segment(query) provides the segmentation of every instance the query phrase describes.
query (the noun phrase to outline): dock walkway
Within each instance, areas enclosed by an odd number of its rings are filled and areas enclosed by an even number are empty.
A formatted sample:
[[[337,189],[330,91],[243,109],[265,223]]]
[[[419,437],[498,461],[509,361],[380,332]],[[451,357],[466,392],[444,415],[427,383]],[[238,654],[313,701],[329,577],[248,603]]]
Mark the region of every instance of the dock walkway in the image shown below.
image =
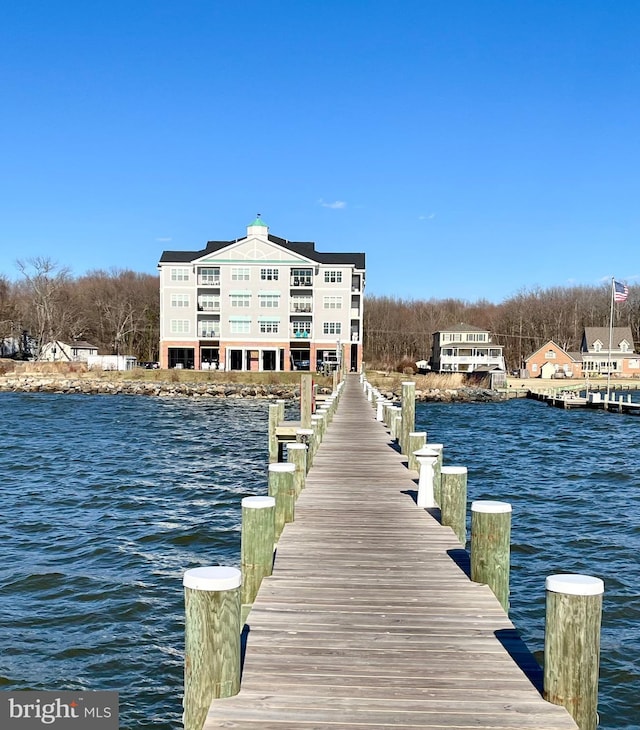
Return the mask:
[[[577,727],[564,708],[546,703],[528,676],[541,677],[538,666],[488,587],[472,583],[461,566],[462,548],[452,532],[414,502],[417,473],[408,471],[363,393],[356,376],[349,376],[336,414],[315,457],[305,487],[296,504],[296,521],[286,526],[278,544],[273,575],[264,580],[247,621],[249,627],[241,690],[237,696],[213,701],[204,728],[247,730],[368,730],[384,728],[467,728],[573,730]]]

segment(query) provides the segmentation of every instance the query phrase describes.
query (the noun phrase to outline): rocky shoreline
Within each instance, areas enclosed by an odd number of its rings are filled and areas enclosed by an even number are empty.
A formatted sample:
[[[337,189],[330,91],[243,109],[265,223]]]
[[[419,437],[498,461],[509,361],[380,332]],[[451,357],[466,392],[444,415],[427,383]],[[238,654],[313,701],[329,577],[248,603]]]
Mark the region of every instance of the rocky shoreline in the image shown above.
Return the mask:
[[[251,385],[236,383],[186,383],[167,381],[108,380],[89,378],[80,378],[35,374],[28,375],[11,373],[0,377],[0,392],[38,392],[64,394],[106,394],[141,395],[171,397],[238,398],[289,399],[299,398],[300,390],[298,386],[288,385]],[[422,402],[491,402],[505,400],[507,396],[502,392],[481,388],[464,387],[456,389],[438,389],[416,390],[416,400]],[[388,390],[381,393],[389,399],[399,399],[401,393]],[[326,394],[330,392],[328,388],[320,388],[320,394]]]

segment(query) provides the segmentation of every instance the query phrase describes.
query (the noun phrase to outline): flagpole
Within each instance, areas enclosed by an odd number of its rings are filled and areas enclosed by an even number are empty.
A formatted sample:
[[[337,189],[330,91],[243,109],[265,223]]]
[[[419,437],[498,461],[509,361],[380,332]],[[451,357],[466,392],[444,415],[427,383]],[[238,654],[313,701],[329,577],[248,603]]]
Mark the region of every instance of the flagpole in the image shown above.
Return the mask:
[[[611,366],[612,335],[613,323],[614,296],[615,284],[615,280],[612,276],[611,289],[610,318],[609,321],[609,338],[608,361],[607,383],[606,400],[607,404],[609,400],[610,390]],[[608,408],[608,405],[605,407]]]

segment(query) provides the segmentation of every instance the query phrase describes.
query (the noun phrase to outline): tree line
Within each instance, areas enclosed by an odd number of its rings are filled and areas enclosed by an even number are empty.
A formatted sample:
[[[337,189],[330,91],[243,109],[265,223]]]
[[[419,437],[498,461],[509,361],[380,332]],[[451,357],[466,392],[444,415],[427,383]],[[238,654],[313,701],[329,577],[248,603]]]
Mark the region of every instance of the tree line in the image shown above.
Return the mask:
[[[364,359],[371,366],[395,370],[430,357],[433,333],[461,322],[489,330],[495,343],[503,345],[508,369],[519,368],[527,356],[552,338],[567,351],[579,351],[583,329],[589,326],[608,326],[611,297],[610,283],[599,286],[583,286],[524,289],[498,304],[483,300],[472,302],[452,298],[420,300],[381,296],[366,296],[364,310]],[[101,354],[122,353],[135,355],[141,362],[158,360],[159,338],[159,283],[156,275],[138,273],[128,270],[95,270],[77,277],[48,257],[17,261],[18,277],[13,280],[0,274],[0,343],[7,351],[9,343],[16,343],[23,352],[28,349],[37,357],[45,343],[54,340],[66,341],[85,340],[98,347]],[[640,287],[631,286],[627,301],[614,307],[614,325],[630,326],[636,343],[640,343]]]
[[[50,258],[39,257],[16,262],[19,275],[14,281],[0,274],[0,343],[5,354],[11,353],[17,346],[19,356],[39,356],[45,343],[56,340],[70,343],[76,340],[87,341],[98,348],[100,354],[133,354],[141,361],[157,361],[159,344],[159,285],[157,276],[116,269],[108,271],[95,270],[74,278],[68,268],[60,266]]]
[[[489,330],[495,343],[503,345],[506,363],[509,370],[521,367],[525,358],[547,342],[553,340],[567,351],[574,352],[580,349],[584,327],[608,327],[611,307],[611,283],[599,286],[583,286],[524,289],[499,304],[481,300],[472,303],[457,299],[410,300],[381,296],[366,297],[364,315],[364,348],[366,361],[372,365],[394,370],[422,359],[429,359],[433,333],[460,323],[466,324]],[[640,342],[640,288],[630,286],[627,301],[614,306],[614,326],[630,326],[635,343]]]

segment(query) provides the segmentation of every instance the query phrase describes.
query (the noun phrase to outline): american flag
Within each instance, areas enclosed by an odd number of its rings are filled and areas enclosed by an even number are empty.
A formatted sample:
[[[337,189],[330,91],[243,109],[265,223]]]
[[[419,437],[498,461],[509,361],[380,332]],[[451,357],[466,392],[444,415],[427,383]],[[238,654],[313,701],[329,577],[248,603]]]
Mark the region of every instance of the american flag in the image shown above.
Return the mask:
[[[614,302],[622,302],[626,301],[628,296],[629,290],[627,285],[618,282],[614,280]]]

